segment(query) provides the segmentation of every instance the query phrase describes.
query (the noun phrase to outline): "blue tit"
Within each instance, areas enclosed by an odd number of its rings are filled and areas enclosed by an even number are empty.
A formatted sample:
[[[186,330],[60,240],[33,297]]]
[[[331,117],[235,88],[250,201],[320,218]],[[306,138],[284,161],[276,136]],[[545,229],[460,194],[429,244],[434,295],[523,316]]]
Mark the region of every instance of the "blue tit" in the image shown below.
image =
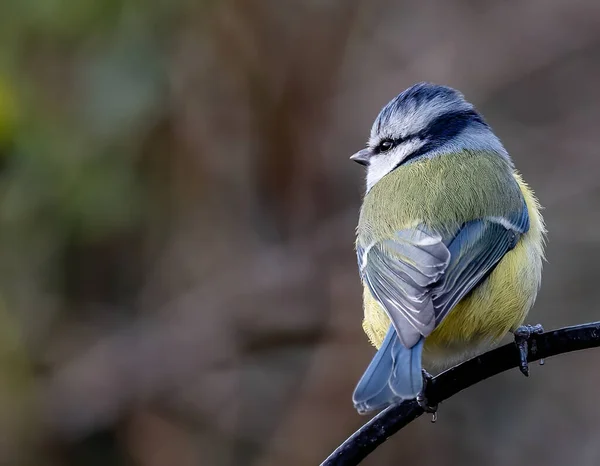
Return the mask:
[[[366,190],[357,227],[356,250],[360,275],[364,289],[364,332],[378,350],[355,389],[353,400],[356,409],[363,414],[403,400],[416,398],[423,388],[422,369],[440,371],[466,359],[493,345],[509,332],[514,332],[523,322],[534,302],[541,282],[545,230],[537,199],[518,173],[505,148],[478,111],[457,91],[448,87],[421,82],[402,92],[382,109],[372,127],[367,147],[350,158],[366,167]]]

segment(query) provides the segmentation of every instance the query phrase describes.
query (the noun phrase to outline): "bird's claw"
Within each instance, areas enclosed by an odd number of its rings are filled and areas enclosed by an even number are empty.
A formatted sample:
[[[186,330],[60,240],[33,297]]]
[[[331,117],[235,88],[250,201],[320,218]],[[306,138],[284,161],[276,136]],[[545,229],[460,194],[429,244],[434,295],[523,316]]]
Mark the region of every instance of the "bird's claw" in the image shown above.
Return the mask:
[[[420,393],[417,395],[416,400],[419,406],[426,412],[432,414],[432,418],[431,422],[434,423],[437,421],[438,404],[430,405],[425,393],[428,385],[433,378],[425,369],[422,369],[423,383],[423,387]]]
[[[517,328],[514,332],[515,343],[519,351],[520,358],[519,369],[525,376],[529,376],[528,356],[529,350],[529,346],[528,339],[535,334],[542,334],[544,330],[541,324],[535,325],[524,325]]]

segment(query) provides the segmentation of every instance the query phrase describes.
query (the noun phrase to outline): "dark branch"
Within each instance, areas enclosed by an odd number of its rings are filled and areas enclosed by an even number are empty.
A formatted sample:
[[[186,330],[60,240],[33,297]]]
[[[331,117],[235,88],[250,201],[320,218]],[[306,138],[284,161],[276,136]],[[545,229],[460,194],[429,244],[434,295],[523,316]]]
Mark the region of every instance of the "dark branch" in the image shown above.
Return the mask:
[[[397,405],[389,407],[374,417],[336,449],[320,466],[340,465],[351,466],[358,464],[388,438],[424,413],[415,400],[409,400]],[[458,365],[440,374],[431,380],[426,389],[426,395],[430,404],[440,403],[461,391],[481,381],[505,371],[519,366],[519,351],[514,343],[509,343]],[[528,361],[535,361],[556,355],[600,346],[600,322],[564,328],[532,336],[528,339],[529,347]]]

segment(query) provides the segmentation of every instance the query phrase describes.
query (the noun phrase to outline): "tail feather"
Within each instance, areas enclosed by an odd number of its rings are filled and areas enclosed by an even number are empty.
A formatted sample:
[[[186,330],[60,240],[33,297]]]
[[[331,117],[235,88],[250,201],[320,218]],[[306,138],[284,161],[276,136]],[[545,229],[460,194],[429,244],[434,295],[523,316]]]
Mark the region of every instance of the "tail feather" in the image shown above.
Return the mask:
[[[393,365],[389,383],[391,389],[397,396],[403,399],[414,399],[423,387],[422,362],[422,350],[425,338],[421,337],[419,341],[410,349],[403,346],[400,340],[396,338],[392,346],[392,353]]]
[[[353,401],[356,409],[361,413],[382,409],[393,403],[396,403],[405,399],[414,399],[422,389],[423,381],[421,373],[421,356],[424,339],[422,337],[413,348],[405,348],[400,341],[393,326],[391,325],[381,346],[358,383],[353,395]]]

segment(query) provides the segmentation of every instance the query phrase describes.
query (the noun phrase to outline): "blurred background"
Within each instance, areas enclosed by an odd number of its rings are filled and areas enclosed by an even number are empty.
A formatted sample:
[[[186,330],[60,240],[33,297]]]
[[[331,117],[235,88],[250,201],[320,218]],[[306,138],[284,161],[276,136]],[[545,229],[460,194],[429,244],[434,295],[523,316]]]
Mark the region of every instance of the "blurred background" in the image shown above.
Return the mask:
[[[600,85],[600,3],[593,0],[540,0],[495,2],[477,0],[375,1],[347,0],[1,0],[0,13],[0,465],[210,465],[316,465],[368,418],[357,416],[351,402],[352,390],[374,352],[361,330],[361,294],[352,238],[363,188],[363,170],[347,158],[364,145],[373,119],[386,102],[414,82],[426,80],[458,87],[483,112],[542,201],[550,235],[544,285],[529,321],[551,328],[599,319],[597,274],[600,257]],[[599,350],[553,358],[526,379],[516,370],[485,381],[444,403],[435,426],[425,416],[386,442],[363,464],[465,465],[600,465]]]

